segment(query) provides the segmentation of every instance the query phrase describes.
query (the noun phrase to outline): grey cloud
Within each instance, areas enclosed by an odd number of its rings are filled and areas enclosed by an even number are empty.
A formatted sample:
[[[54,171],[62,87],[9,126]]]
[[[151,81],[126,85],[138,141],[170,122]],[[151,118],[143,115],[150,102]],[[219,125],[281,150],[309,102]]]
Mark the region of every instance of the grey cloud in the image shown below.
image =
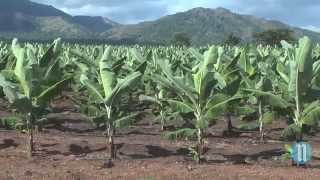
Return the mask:
[[[168,13],[167,8],[168,4],[161,0],[89,0],[43,0],[33,0],[33,1],[41,3],[49,4],[66,11],[72,14],[81,15],[95,15],[104,16],[112,19],[121,23],[134,23],[146,20],[150,20],[158,18]]]

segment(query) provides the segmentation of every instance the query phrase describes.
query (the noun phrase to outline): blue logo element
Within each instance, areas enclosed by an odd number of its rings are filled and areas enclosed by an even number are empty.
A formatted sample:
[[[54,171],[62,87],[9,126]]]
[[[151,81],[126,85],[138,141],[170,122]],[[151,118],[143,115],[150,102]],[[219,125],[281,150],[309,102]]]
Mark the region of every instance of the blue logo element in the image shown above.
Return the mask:
[[[310,144],[303,142],[297,142],[299,143],[295,143],[292,148],[292,158],[298,166],[299,165],[304,165],[308,163],[312,158],[312,148]]]

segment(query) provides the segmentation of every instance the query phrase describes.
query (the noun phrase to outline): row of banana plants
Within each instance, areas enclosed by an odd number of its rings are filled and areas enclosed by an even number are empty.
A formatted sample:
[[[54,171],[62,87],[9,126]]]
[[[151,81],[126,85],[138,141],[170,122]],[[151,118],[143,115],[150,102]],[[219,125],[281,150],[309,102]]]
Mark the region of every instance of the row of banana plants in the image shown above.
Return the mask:
[[[85,113],[96,127],[104,130],[108,152],[108,163],[116,158],[117,150],[114,137],[119,129],[133,124],[140,119],[140,115],[144,108],[152,108],[165,137],[172,139],[186,138],[195,144],[189,148],[191,153],[196,161],[200,163],[204,158],[206,139],[209,133],[208,129],[219,119],[225,118],[228,133],[232,133],[235,129],[231,119],[235,118],[242,122],[242,126],[237,128],[258,129],[262,143],[268,134],[265,128],[266,124],[281,119],[286,119],[288,125],[283,132],[284,136],[294,136],[294,140],[301,141],[306,133],[317,128],[320,115],[320,49],[319,45],[314,45],[308,37],[303,37],[296,46],[282,41],[282,48],[266,46],[256,46],[248,45],[244,47],[215,46],[198,48],[156,47],[144,47],[136,46],[130,47],[118,46],[66,44],[57,39],[51,45],[45,44],[19,44],[18,40],[14,39],[11,46],[0,42],[0,86],[5,97],[11,105],[13,113],[18,115],[22,119],[18,126],[28,133],[28,153],[31,158],[34,151],[33,132],[35,128],[39,129],[48,122],[46,116],[51,110],[50,102],[60,95],[62,91],[72,91],[72,98],[81,112]],[[166,125],[178,121],[182,121],[182,125],[177,126],[171,131],[166,131]],[[246,122],[245,119],[253,119],[253,122]]]

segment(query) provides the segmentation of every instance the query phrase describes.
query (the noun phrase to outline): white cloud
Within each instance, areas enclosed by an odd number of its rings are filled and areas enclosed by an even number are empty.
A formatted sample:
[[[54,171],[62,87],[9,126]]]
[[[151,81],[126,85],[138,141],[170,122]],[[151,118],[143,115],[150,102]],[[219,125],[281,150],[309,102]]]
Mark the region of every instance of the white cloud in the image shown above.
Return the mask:
[[[318,27],[311,25],[306,25],[308,26],[303,26],[300,28],[306,29],[317,32],[320,32],[320,27]]]
[[[89,4],[88,5],[82,6],[78,8],[68,8],[64,7],[60,9],[63,10],[63,11],[73,15],[82,15],[97,16],[110,13],[113,12],[119,11],[119,8],[117,7],[112,7],[96,6]]]

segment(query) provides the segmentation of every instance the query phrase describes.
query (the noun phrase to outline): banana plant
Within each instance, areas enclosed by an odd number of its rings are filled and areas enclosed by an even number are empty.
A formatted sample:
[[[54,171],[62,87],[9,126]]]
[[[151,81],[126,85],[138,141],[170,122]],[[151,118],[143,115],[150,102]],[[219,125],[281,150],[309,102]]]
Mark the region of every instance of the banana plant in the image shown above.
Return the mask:
[[[114,136],[116,132],[116,128],[119,128],[125,125],[129,124],[133,116],[132,114],[128,116],[124,117],[119,117],[118,111],[119,109],[119,105],[121,102],[121,95],[127,92],[129,88],[133,86],[136,81],[142,76],[142,73],[138,71],[133,72],[121,79],[117,75],[113,66],[112,47],[108,46],[101,57],[99,64],[99,72],[98,76],[97,76],[83,72],[80,78],[80,82],[88,89],[90,98],[94,99],[95,105],[99,108],[105,119],[105,126],[106,142],[109,150],[108,154],[109,158],[109,162],[116,158],[116,149],[114,143]]]
[[[218,47],[218,54],[216,62],[214,66],[213,65],[213,70],[219,74],[219,78],[221,82],[223,82],[224,86],[220,88],[218,92],[222,94],[227,97],[231,97],[236,95],[236,94],[240,92],[239,90],[241,81],[240,70],[238,63],[241,56],[241,53],[237,52],[233,56],[229,56],[225,51],[227,50],[222,47]],[[238,101],[233,101],[229,103],[226,104],[227,107],[225,113],[225,117],[227,126],[227,131],[225,131],[229,134],[232,134],[233,129],[232,120],[232,115],[238,107],[237,105],[241,99],[238,99]],[[203,62],[204,60],[204,56],[196,50],[192,48],[190,49],[189,50],[190,54],[196,58],[197,62]],[[196,71],[198,67],[199,69],[200,63],[193,68],[193,71]]]
[[[171,97],[166,97],[170,105],[182,113],[192,113],[194,121],[194,128],[188,128],[179,130],[177,132],[192,135],[196,135],[197,139],[196,145],[193,149],[194,157],[199,164],[203,158],[205,131],[209,126],[210,122],[218,117],[222,111],[226,108],[226,104],[239,98],[239,96],[228,97],[222,94],[214,93],[218,89],[222,89],[227,85],[220,74],[214,70],[214,66],[219,64],[218,47],[212,47],[204,54],[204,61],[200,62],[197,69],[194,73],[188,73],[183,76],[177,76],[170,66],[169,61],[163,60],[159,65],[162,71],[163,75],[156,74],[153,76],[155,81],[159,83],[164,87],[165,87],[175,94],[177,98]]]
[[[2,87],[7,98],[13,107],[20,113],[25,115],[28,135],[28,156],[32,157],[34,149],[33,134],[34,125],[40,124],[46,114],[46,109],[49,105],[49,103],[54,97],[58,96],[63,89],[70,83],[70,77],[65,77],[61,79],[59,75],[55,74],[59,69],[59,59],[58,57],[61,51],[60,44],[60,39],[55,40],[45,53],[40,58],[36,58],[35,49],[32,45],[28,44],[23,47],[19,44],[17,39],[14,39],[12,43],[12,51],[16,59],[16,61],[14,69],[2,70],[0,74],[0,86]]]
[[[168,118],[169,114],[168,110],[167,109],[167,103],[165,97],[164,98],[165,93],[165,89],[160,86],[158,88],[158,93],[154,93],[156,94],[154,96],[142,95],[139,96],[139,100],[143,102],[149,102],[154,104],[159,108],[157,108],[159,111],[159,117],[155,118],[160,120],[160,130],[163,131],[165,130],[166,118]]]
[[[281,86],[282,91],[282,95],[277,95],[271,92],[264,92],[260,90],[249,90],[252,92],[261,97],[267,99],[269,103],[275,103],[280,106],[287,107],[286,111],[289,117],[293,119],[293,123],[284,132],[291,130],[295,132],[297,141],[301,141],[303,138],[303,127],[307,125],[313,126],[319,120],[320,116],[319,100],[320,94],[319,87],[317,83],[317,80],[319,76],[319,70],[316,68],[319,63],[316,59],[312,57],[312,49],[313,45],[311,40],[307,37],[304,37],[299,40],[299,46],[295,48],[287,43],[283,42],[281,43],[286,46],[286,57],[283,62],[279,61],[277,65],[277,70],[282,80]]]
[[[144,94],[139,95],[139,100],[142,102],[147,103],[151,103],[157,107],[153,109],[154,114],[160,114],[153,120],[156,121],[160,121],[160,130],[163,131],[165,130],[166,119],[170,118],[167,104],[165,97],[165,95],[167,92],[165,88],[158,84],[153,82],[152,76],[157,73],[159,73],[159,66],[157,61],[159,60],[158,55],[160,54],[157,54],[151,50],[147,54],[145,58],[143,55],[137,50],[139,49],[131,49],[131,55],[135,58],[133,59],[139,60],[143,62],[147,62],[148,64],[146,71],[143,78],[144,82]]]
[[[247,69],[242,69],[241,75],[243,80],[242,87],[245,92],[244,93],[249,98],[249,102],[257,106],[258,120],[260,135],[260,141],[264,142],[265,131],[264,130],[264,124],[267,122],[271,122],[276,113],[273,108],[278,108],[283,109],[288,107],[288,104],[284,101],[269,101],[272,99],[277,98],[281,98],[281,95],[279,96],[276,91],[278,84],[275,65],[275,59],[271,56],[268,48],[257,47],[250,50],[250,54],[249,56],[253,65],[250,65],[250,72],[255,72],[252,74],[248,73]],[[268,97],[269,98],[264,97],[258,92],[262,92],[266,94],[270,93],[275,95],[272,98]],[[246,58],[247,55],[242,54],[242,58]],[[241,60],[242,63],[246,62],[245,60]],[[242,53],[248,53],[246,50]],[[246,66],[241,66],[243,68]]]
[[[261,76],[261,78],[258,82],[252,81],[249,80],[244,77],[246,84],[245,88],[249,88],[247,89],[241,89],[245,92],[249,92],[249,94],[245,93],[248,98],[250,99],[250,103],[254,103],[258,106],[257,110],[259,118],[258,118],[260,137],[260,142],[264,142],[265,133],[264,128],[264,124],[268,122],[272,122],[273,118],[276,114],[276,110],[286,109],[290,104],[287,101],[283,100],[281,94],[275,94],[277,93],[272,90],[272,84],[270,80],[264,76]]]

